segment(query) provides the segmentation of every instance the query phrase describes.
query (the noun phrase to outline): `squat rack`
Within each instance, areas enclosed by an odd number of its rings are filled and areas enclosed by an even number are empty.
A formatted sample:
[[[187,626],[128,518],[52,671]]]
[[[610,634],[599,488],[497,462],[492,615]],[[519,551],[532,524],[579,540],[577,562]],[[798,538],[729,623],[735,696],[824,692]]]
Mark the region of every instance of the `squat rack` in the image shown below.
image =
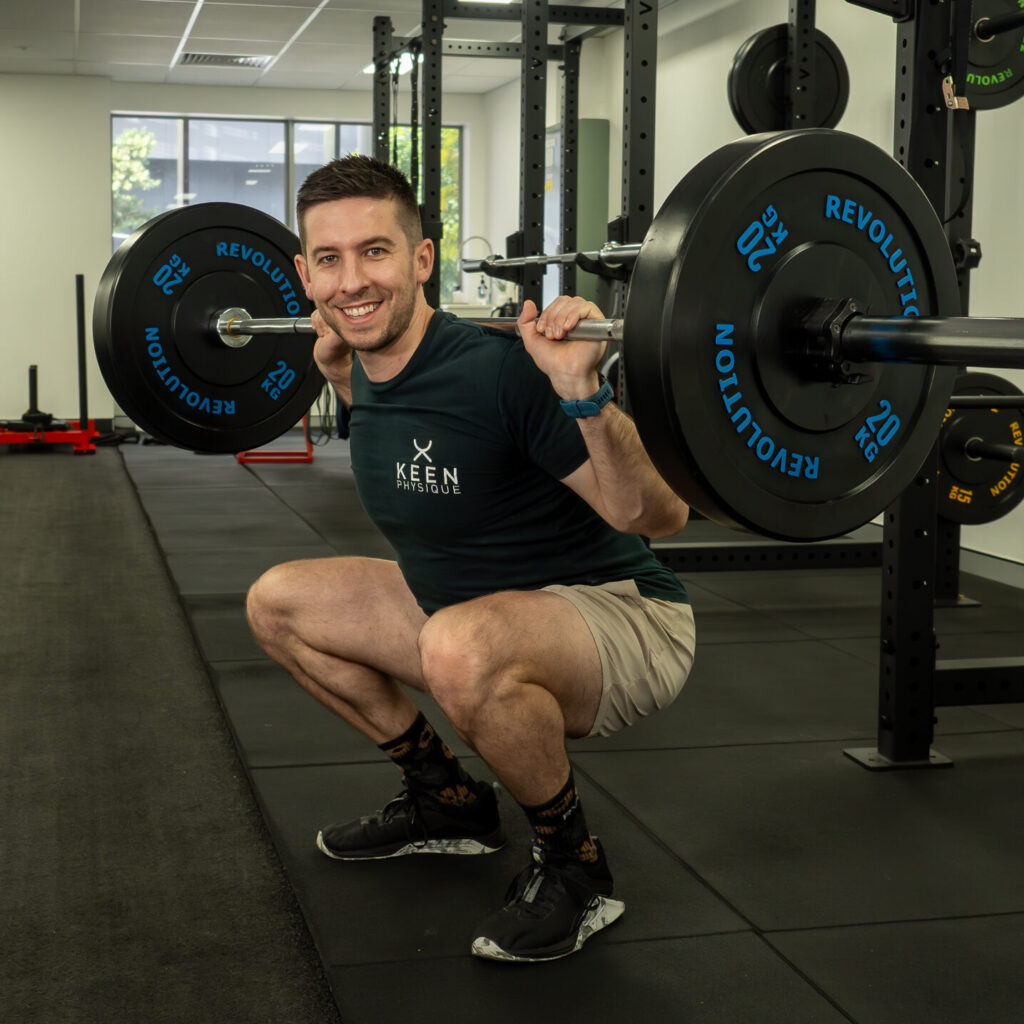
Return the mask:
[[[519,256],[541,254],[544,246],[544,211],[547,63],[557,61],[563,73],[561,194],[563,198],[562,251],[575,250],[577,234],[579,75],[582,40],[599,28],[624,27],[624,81],[622,203],[620,215],[608,224],[609,240],[641,242],[653,218],[653,193],[657,6],[648,0],[625,0],[622,9],[547,4],[547,0],[524,0],[517,4],[471,4],[453,0],[423,0],[420,36],[395,37],[390,17],[378,16],[373,21],[374,80],[373,129],[376,157],[388,160],[388,138],[393,116],[389,90],[392,63],[406,53],[422,53],[423,152],[422,163],[423,202],[421,210],[424,232],[439,248],[442,231],[440,203],[440,165],[442,108],[441,61],[444,55],[521,61],[520,172],[519,230],[506,238],[506,254]],[[521,43],[445,40],[446,19],[517,21],[522,25]],[[541,303],[544,267],[505,268],[502,276],[520,286],[522,297]],[[428,301],[437,306],[440,300],[439,266],[437,262],[425,289]],[[561,266],[561,291],[575,291],[575,265]],[[548,26],[562,24],[561,45],[548,44]],[[586,26],[583,32],[569,36],[570,26]]]
[[[956,596],[960,526],[940,520],[937,509],[938,448],[927,459],[915,482],[884,513],[877,747],[845,751],[851,758],[872,769],[944,765],[952,762],[932,748],[936,708],[1024,701],[1024,660],[1008,658],[937,660],[934,615],[936,597]],[[965,101],[972,6],[968,0],[937,4],[924,0],[848,0],[854,4],[892,16],[897,25],[894,136],[894,157],[915,177],[942,220],[957,264],[962,314],[968,312],[969,274],[980,258],[980,248],[970,237],[975,120]],[[964,158],[963,183],[952,172],[959,154]]]

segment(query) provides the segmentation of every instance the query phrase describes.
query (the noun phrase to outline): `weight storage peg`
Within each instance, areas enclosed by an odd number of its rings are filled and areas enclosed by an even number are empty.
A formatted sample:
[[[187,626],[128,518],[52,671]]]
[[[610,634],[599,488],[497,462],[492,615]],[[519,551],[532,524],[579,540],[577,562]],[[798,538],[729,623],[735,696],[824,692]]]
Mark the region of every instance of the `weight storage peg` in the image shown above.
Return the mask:
[[[991,522],[1007,514],[1024,498],[1024,394],[1010,382],[994,374],[972,372],[961,375],[956,382],[957,404],[947,409],[939,438],[939,514],[944,518],[963,525],[977,525]],[[965,404],[967,396],[988,401],[988,405]],[[1016,399],[1017,406],[999,405],[1001,399]]]

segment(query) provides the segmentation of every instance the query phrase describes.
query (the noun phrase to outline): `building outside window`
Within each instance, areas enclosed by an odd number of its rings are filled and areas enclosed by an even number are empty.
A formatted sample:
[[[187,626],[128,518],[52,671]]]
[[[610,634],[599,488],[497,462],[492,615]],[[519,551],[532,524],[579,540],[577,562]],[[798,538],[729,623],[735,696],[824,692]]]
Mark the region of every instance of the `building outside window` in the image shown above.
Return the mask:
[[[162,117],[115,115],[112,119],[112,246],[115,250],[138,226],[167,209],[207,202],[233,202],[259,209],[295,229],[295,194],[309,173],[338,155],[373,152],[372,127],[357,123]],[[461,234],[461,127],[442,128],[442,220],[444,227],[440,256],[442,302],[450,302],[459,277],[458,257]],[[409,175],[409,127],[393,128],[399,166]]]

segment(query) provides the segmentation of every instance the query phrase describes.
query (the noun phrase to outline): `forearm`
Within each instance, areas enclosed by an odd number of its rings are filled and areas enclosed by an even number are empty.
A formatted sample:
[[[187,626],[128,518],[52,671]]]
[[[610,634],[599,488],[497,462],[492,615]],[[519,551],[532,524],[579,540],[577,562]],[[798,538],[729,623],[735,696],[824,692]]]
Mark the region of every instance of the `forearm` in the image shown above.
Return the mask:
[[[665,482],[654,466],[644,448],[632,419],[611,402],[597,416],[582,418],[577,421],[585,441],[607,521],[622,532],[642,534],[651,537],[669,536],[680,531],[687,521],[688,507]]]

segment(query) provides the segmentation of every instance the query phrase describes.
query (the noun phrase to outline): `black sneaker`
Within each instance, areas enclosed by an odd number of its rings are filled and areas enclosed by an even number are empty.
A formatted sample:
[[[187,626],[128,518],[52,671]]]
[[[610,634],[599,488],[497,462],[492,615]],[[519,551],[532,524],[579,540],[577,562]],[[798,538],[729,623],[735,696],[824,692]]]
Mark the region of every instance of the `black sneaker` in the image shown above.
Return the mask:
[[[588,938],[617,919],[624,912],[624,902],[611,898],[613,883],[603,851],[598,843],[598,863],[590,867],[579,862],[546,857],[537,845],[533,847],[533,862],[513,880],[506,895],[506,906],[483,921],[472,942],[471,953],[488,959],[523,962],[551,960],[567,956],[579,950]]]
[[[501,827],[495,791],[488,783],[474,783],[477,799],[470,809],[457,809],[441,804],[426,794],[407,789],[376,813],[350,822],[322,829],[318,834],[317,846],[327,856],[340,860],[384,859],[411,854],[484,854],[494,852],[504,846],[505,838]]]

